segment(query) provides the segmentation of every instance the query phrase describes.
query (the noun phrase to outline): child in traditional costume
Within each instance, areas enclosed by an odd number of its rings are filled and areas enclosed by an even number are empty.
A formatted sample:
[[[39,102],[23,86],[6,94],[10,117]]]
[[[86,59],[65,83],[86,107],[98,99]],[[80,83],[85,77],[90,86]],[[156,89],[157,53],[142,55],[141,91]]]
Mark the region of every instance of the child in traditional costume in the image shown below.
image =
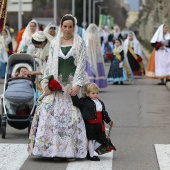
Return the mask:
[[[94,83],[89,83],[85,86],[85,90],[84,93],[86,97],[78,98],[78,96],[70,96],[72,97],[73,105],[79,108],[81,112],[83,118],[85,122],[87,138],[88,140],[88,150],[87,159],[94,161],[99,161],[101,160],[97,157],[99,156],[94,156],[94,151],[98,148],[103,144],[105,144],[107,139],[106,137],[105,130],[104,121],[111,126],[113,125],[113,123],[110,118],[106,110],[105,111],[105,106],[103,102],[102,101],[98,99],[99,87]],[[109,151],[113,150],[114,149],[115,151],[115,147],[113,146]]]
[[[122,85],[124,81],[126,81],[133,80],[134,78],[133,74],[129,65],[128,60],[126,56],[124,56],[124,52],[122,44],[122,41],[120,39],[116,39],[115,42],[115,47],[113,51],[113,57],[108,74],[108,79],[107,77],[108,82],[113,82],[113,84],[118,84],[118,83]]]

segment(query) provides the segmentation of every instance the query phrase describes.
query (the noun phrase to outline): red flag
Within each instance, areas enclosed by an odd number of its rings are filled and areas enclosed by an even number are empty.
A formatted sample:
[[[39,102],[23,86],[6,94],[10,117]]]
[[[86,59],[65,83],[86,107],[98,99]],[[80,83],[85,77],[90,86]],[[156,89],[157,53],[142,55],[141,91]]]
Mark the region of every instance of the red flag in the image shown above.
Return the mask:
[[[4,29],[6,21],[7,9],[8,0],[0,0],[0,32]]]

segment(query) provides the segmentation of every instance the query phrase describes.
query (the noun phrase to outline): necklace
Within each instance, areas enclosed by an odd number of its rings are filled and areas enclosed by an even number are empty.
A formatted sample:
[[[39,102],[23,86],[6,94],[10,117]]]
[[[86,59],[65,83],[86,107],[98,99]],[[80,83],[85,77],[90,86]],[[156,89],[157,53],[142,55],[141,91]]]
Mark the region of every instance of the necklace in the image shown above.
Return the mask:
[[[63,35],[63,39],[67,41],[73,38],[73,36],[71,36],[71,37],[67,39],[66,37],[65,39]]]

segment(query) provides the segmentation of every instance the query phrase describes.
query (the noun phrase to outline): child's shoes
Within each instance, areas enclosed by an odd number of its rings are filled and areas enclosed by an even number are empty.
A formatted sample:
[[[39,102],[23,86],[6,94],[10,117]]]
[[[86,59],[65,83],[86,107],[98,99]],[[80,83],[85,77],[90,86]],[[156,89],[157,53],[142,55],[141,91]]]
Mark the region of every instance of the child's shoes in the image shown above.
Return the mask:
[[[90,157],[90,155],[88,151],[86,158],[89,160],[94,161],[100,161],[99,157],[97,156]]]

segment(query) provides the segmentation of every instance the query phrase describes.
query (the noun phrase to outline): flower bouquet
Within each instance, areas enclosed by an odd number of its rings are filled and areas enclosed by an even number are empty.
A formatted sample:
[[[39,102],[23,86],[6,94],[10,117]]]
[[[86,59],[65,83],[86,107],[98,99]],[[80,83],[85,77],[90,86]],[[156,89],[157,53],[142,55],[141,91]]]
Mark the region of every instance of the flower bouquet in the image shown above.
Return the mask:
[[[106,141],[105,143],[101,145],[95,150],[98,154],[99,155],[101,155],[112,151],[113,150],[117,151],[116,150],[116,148],[112,143],[110,137],[111,130],[112,128],[112,124],[109,129],[109,130]]]
[[[58,91],[63,92],[61,84],[56,80],[55,80],[53,75],[52,75],[42,78],[45,79],[48,81],[48,86],[50,91]],[[47,95],[44,93],[39,97],[38,102],[42,101],[42,99]]]

